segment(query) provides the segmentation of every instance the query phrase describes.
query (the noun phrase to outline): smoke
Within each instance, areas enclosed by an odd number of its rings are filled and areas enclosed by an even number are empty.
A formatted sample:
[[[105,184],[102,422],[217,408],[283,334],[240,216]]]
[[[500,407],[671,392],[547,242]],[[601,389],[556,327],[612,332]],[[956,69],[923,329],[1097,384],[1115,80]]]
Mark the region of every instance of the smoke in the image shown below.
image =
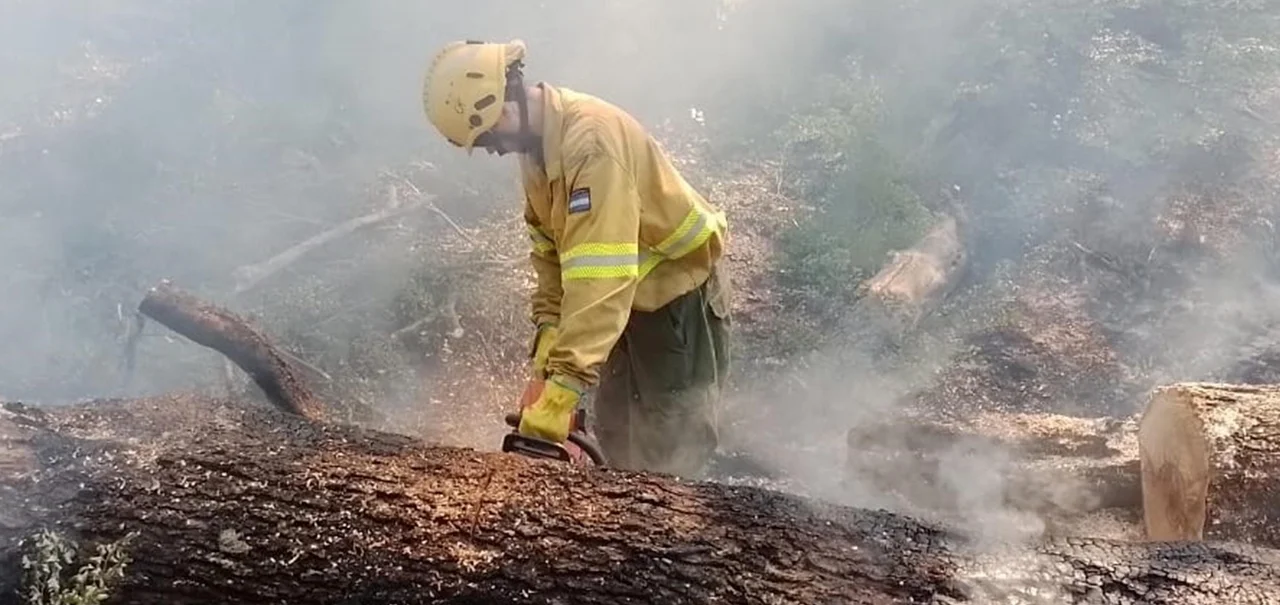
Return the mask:
[[[854,327],[798,364],[741,379],[739,445],[789,479],[786,487],[858,505],[911,510],[917,507],[890,492],[909,492],[925,483],[954,496],[961,524],[978,536],[1005,537],[1012,526],[1040,527],[1003,502],[1010,452],[994,446],[940,454],[894,478],[874,477],[878,460],[869,452],[847,451],[847,430],[912,422],[903,409],[919,391],[941,388],[947,369],[963,372],[975,358],[971,345],[1014,307],[1008,301],[1044,298],[1057,306],[1030,312],[1061,312],[1079,322],[1057,326],[1078,340],[1103,342],[1099,351],[1070,351],[1044,334],[1020,334],[1034,344],[1022,371],[1033,376],[1013,401],[1028,408],[1089,416],[1140,412],[1142,391],[1163,381],[1217,379],[1252,353],[1275,346],[1275,270],[1274,190],[1257,158],[1274,157],[1275,122],[1276,49],[1261,42],[1274,32],[1275,9],[1203,1],[1167,6],[1143,2],[1096,3],[1063,1],[986,2],[818,3],[752,3],[765,37],[794,43],[769,49],[785,59],[757,63],[760,105],[807,109],[803,103],[775,103],[786,92],[796,97],[829,95],[814,70],[868,90],[880,112],[868,127],[877,145],[902,158],[931,197],[937,189],[955,189],[968,216],[971,273],[954,301],[929,320],[907,348],[884,355],[854,309],[845,320]],[[878,203],[876,190],[853,187],[828,202],[827,212]],[[1095,352],[1107,374],[1056,379],[1054,375],[1082,371]],[[910,450],[908,435],[883,435],[882,448],[900,453]],[[845,123],[829,118],[812,139],[822,143]],[[967,410],[956,400],[956,408],[933,411],[961,422]],[[1058,393],[1054,382],[1105,388]],[[1272,108],[1259,119],[1256,106]]]
[[[455,8],[406,3],[274,2],[41,3],[5,0],[5,85],[0,97],[0,168],[8,185],[0,196],[5,301],[0,305],[0,393],[11,398],[57,401],[125,392],[120,356],[133,309],[147,287],[162,277],[236,309],[264,313],[275,333],[288,330],[288,322],[272,322],[271,307],[301,282],[327,277],[340,294],[320,288],[321,303],[386,308],[420,266],[402,250],[442,235],[424,232],[339,241],[244,295],[233,294],[233,272],[382,204],[384,171],[426,164],[439,206],[464,223],[518,203],[511,166],[496,159],[459,155],[430,131],[418,101],[426,62],[446,40],[526,38],[534,51],[534,74],[664,112],[686,100],[654,89],[681,52],[678,45],[653,43],[652,32],[677,40],[691,21],[671,3],[579,3],[566,13],[553,5],[490,1]],[[220,371],[215,357],[149,330],[127,392],[144,393],[215,381]],[[622,25],[648,24],[649,39],[609,33]],[[343,272],[330,269],[345,258],[366,265]],[[342,359],[337,348],[310,354]],[[364,331],[400,327],[374,324]]]
[[[974,304],[932,317],[914,344],[887,358],[856,329],[777,372],[735,371],[737,414],[750,418],[731,428],[728,440],[780,471],[790,487],[864,506],[902,506],[885,488],[845,474],[846,430],[896,417],[905,395],[928,387],[970,347],[963,337],[982,325],[982,298],[1010,265],[1049,242],[1074,239],[1089,249],[1136,262],[1146,286],[1137,300],[1102,301],[1106,288],[1082,281],[1065,284],[1093,296],[1089,308],[1116,321],[1108,332],[1129,359],[1154,359],[1142,372],[1161,380],[1198,378],[1226,370],[1263,324],[1275,324],[1274,251],[1228,255],[1230,272],[1168,245],[1169,197],[1195,182],[1208,198],[1253,196],[1239,189],[1257,149],[1276,137],[1248,114],[1265,106],[1260,83],[1276,73],[1277,53],[1266,42],[1274,10],[1205,0],[1166,9],[1153,2],[1017,1],[653,0],[433,3],[316,1],[60,2],[1,0],[0,63],[7,77],[0,95],[0,228],[0,396],[53,401],[218,383],[218,359],[156,329],[146,339],[128,389],[119,363],[131,312],[147,287],[163,277],[234,308],[265,312],[272,331],[313,343],[307,354],[332,373],[357,370],[353,352],[370,333],[389,333],[409,322],[357,315],[358,310],[395,308],[424,257],[405,252],[443,246],[450,229],[424,219],[337,243],[246,295],[234,295],[233,273],[327,228],[385,205],[385,171],[419,167],[444,211],[466,224],[519,207],[515,168],[507,159],[460,155],[431,131],[418,104],[424,67],[440,44],[456,39],[525,40],[529,45],[528,76],[603,96],[650,124],[698,131],[727,162],[768,159],[837,141],[814,173],[837,185],[820,192],[832,216],[880,204],[885,193],[913,187],[932,203],[941,189],[957,191],[967,214],[972,272],[957,296]],[[1005,452],[977,450],[946,458],[941,471],[979,534],[1003,527],[998,503]],[[849,141],[870,142],[906,176],[875,192],[851,172],[880,161]],[[420,379],[410,373],[366,374],[408,397]],[[777,134],[791,131],[818,133],[780,151]],[[1166,302],[1203,293],[1193,307],[1176,314]],[[1210,339],[1199,326],[1207,316],[1222,327]],[[284,291],[300,290],[315,300],[287,301]],[[515,297],[493,296],[494,304],[520,305]],[[1253,218],[1211,224],[1228,230]]]

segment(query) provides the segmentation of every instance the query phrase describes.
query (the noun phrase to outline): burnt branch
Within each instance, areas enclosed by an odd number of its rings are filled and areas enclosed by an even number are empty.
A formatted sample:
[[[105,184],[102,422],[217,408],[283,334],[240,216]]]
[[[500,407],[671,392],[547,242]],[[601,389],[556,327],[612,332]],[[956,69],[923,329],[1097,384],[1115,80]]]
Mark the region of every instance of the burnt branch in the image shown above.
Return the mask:
[[[138,306],[139,312],[153,319],[194,342],[222,353],[250,376],[273,404],[284,411],[311,419],[323,419],[323,406],[300,376],[285,354],[270,343],[267,337],[246,320],[227,310],[202,301],[164,281],[150,290]]]

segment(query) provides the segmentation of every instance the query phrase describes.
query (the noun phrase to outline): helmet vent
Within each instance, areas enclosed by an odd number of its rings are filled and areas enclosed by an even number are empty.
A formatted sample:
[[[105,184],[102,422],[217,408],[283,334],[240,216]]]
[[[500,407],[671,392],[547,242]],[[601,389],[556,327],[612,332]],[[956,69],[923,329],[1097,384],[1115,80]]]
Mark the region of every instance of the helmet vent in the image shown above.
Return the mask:
[[[477,114],[472,114],[469,119],[469,122],[472,127],[479,127],[483,122],[482,118]]]
[[[474,106],[476,110],[482,110],[491,105],[495,103],[497,99],[494,95],[490,94],[482,98],[475,103]]]
[[[466,77],[473,79],[483,79],[485,76],[481,72],[470,71],[466,73]]]

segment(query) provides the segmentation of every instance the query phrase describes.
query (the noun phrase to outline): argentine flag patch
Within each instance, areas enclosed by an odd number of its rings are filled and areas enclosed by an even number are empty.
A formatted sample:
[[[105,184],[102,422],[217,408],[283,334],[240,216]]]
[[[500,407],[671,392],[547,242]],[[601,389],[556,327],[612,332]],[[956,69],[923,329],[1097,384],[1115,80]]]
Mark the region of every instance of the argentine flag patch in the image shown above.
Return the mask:
[[[575,190],[570,193],[568,203],[568,208],[567,212],[571,214],[583,212],[590,210],[591,204],[589,188],[583,188]]]

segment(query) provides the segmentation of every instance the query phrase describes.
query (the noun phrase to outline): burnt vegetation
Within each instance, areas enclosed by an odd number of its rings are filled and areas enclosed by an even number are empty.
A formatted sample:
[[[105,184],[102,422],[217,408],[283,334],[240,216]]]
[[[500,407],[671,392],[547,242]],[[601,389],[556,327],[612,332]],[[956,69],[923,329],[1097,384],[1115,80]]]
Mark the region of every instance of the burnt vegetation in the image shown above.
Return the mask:
[[[1022,0],[1004,1],[672,0],[541,3],[477,0],[464,10],[306,0],[116,2],[1,0],[0,63],[12,76],[0,94],[0,335],[0,570],[0,603],[407,602],[636,603],[1280,603],[1272,436],[1280,370],[1280,11],[1271,2]],[[686,176],[729,214],[735,359],[720,456],[705,481],[560,467],[494,453],[524,378],[529,287],[518,184],[511,162],[461,154],[435,137],[417,105],[421,73],[439,43],[477,37],[526,40],[530,76],[607,97],[649,124]]]

